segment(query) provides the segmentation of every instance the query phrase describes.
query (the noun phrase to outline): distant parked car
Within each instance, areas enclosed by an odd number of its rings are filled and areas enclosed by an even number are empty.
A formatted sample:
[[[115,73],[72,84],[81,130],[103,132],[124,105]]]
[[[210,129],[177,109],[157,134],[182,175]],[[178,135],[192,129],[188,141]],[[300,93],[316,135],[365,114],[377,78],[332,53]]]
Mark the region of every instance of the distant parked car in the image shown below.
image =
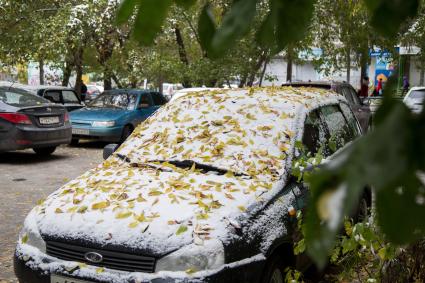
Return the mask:
[[[47,100],[21,89],[10,87],[0,87],[0,152],[32,148],[37,154],[48,155],[54,152],[57,146],[64,144],[68,144],[71,140],[71,127],[68,114],[66,110],[63,106],[52,104]]]
[[[103,92],[104,92],[104,88],[102,86],[96,85],[87,85],[87,91],[85,101],[88,102],[93,100],[99,95]]]
[[[341,82],[328,82],[294,82],[285,84],[282,86],[303,87],[312,87],[325,89],[334,91],[346,98],[350,106],[354,112],[357,119],[359,120],[363,133],[367,133],[373,124],[372,119],[372,114],[369,105],[363,103],[363,101],[358,97],[357,93],[353,87],[349,83]]]
[[[69,112],[80,109],[84,107],[84,103],[82,102],[73,88],[64,87],[60,86],[46,86],[40,85],[38,86],[24,86],[23,88],[44,98],[48,100],[53,103],[58,104],[64,105]]]
[[[176,92],[174,94],[171,98],[170,101],[173,101],[179,98],[188,94],[189,93],[199,92],[206,91],[217,90],[220,88],[212,88],[201,87],[197,88],[187,88],[179,90]]]
[[[425,87],[412,87],[409,91],[405,97],[403,101],[412,111],[416,113],[420,113],[422,111],[425,98]]]
[[[160,106],[165,104],[166,100],[163,95],[157,92],[145,90],[128,90],[118,89],[104,92],[91,102],[87,104],[86,108],[75,111],[70,114],[73,130],[72,128],[73,138],[72,143],[77,144],[80,139],[93,139],[114,142],[122,142],[130,135],[137,125],[155,112]]]

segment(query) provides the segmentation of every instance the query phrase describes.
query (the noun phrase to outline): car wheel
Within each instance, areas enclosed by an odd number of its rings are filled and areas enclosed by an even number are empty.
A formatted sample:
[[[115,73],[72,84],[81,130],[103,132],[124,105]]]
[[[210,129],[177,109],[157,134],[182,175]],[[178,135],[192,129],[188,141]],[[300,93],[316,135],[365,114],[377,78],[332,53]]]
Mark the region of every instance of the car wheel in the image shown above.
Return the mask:
[[[39,155],[46,156],[51,155],[56,149],[56,147],[54,146],[52,147],[37,148],[33,148],[34,152]]]
[[[79,139],[73,138],[70,143],[71,146],[77,146],[79,143]]]
[[[280,257],[276,255],[271,258],[267,263],[266,269],[262,279],[262,283],[284,283],[285,281],[285,270],[286,266],[284,262]]]
[[[121,138],[120,143],[122,143],[130,136],[133,131],[133,127],[129,125],[128,125],[124,127]]]

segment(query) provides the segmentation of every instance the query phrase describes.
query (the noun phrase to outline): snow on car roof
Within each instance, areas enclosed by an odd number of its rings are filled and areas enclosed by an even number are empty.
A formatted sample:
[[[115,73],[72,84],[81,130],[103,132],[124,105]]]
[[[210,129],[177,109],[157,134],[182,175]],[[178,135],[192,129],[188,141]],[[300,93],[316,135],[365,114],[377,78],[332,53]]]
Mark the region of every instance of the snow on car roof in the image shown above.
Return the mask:
[[[139,249],[148,249],[151,253],[160,255],[191,243],[201,244],[211,238],[218,238],[225,242],[225,230],[241,225],[234,220],[261,207],[284,186],[291,162],[295,141],[301,134],[296,130],[302,127],[308,109],[324,104],[337,103],[344,98],[328,90],[309,88],[273,87],[230,90],[222,90],[193,93],[163,107],[139,126],[115,154],[98,167],[69,183],[53,194],[41,205],[36,208],[37,214],[36,221],[42,234],[53,235],[66,238],[79,238],[101,244],[117,244]],[[195,166],[180,169],[171,162],[189,160],[215,167],[228,173],[206,172]]]

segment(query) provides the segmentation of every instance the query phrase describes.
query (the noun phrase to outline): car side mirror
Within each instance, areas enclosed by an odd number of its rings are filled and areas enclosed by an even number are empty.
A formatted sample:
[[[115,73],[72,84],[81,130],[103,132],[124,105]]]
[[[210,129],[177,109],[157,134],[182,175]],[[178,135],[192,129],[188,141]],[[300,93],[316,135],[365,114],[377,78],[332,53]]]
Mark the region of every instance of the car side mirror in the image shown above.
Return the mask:
[[[118,149],[119,145],[117,144],[108,144],[108,145],[104,147],[103,152],[103,157],[105,161],[107,159]]]

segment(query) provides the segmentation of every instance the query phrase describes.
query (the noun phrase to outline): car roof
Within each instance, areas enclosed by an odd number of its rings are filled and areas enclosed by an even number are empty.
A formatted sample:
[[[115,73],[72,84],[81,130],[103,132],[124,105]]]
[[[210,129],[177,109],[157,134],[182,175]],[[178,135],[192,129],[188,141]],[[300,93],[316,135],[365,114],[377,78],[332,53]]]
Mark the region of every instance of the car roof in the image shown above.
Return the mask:
[[[300,81],[298,82],[291,82],[283,84],[282,86],[304,87],[315,87],[325,89],[330,89],[334,87],[334,86],[343,85],[348,85],[348,83],[347,82],[329,81]]]

